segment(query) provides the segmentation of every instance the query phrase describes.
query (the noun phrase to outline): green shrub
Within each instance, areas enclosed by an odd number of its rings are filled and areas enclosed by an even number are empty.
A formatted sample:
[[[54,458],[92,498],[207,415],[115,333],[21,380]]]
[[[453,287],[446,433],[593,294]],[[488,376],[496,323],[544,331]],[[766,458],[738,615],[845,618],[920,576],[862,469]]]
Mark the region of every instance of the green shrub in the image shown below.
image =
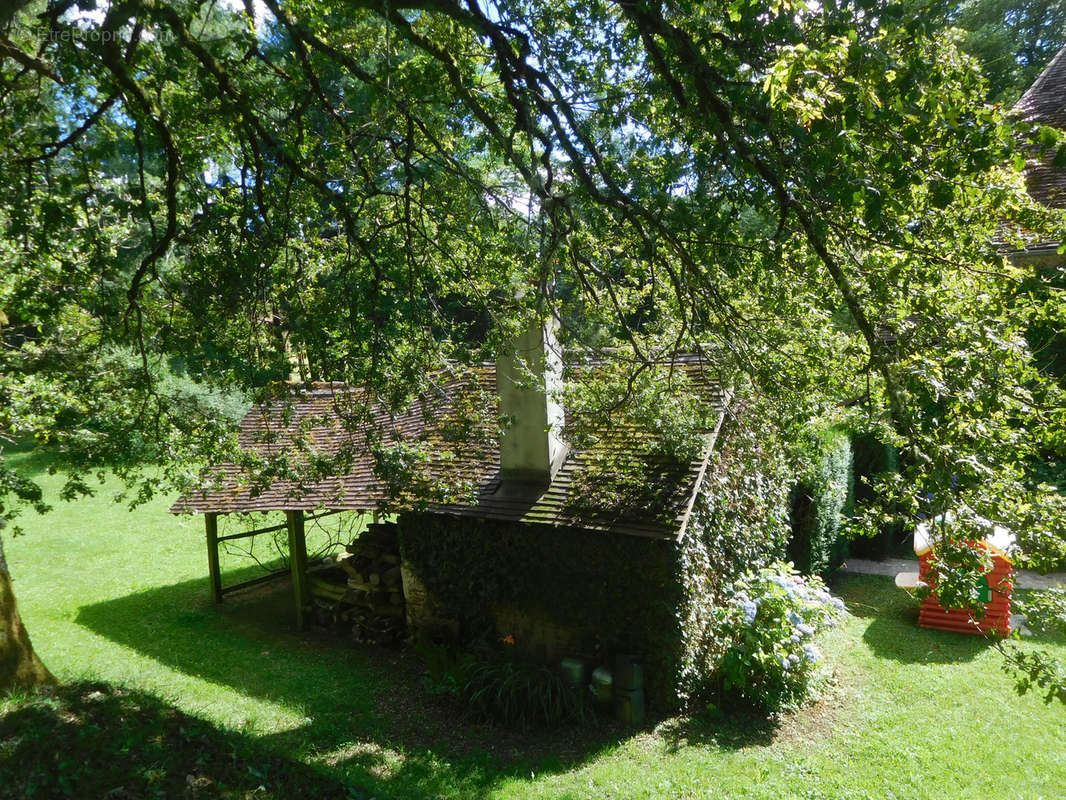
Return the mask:
[[[559,672],[544,665],[522,660],[497,657],[492,659],[474,660],[465,671],[462,695],[472,712],[479,716],[489,717],[505,724],[521,728],[533,726],[552,726],[567,721],[583,719],[585,715],[584,693],[567,682]]]
[[[466,668],[465,660],[474,658],[469,654],[454,650],[443,643],[435,642],[423,635],[417,635],[414,641],[414,648],[425,669],[423,685],[427,692],[434,696],[443,696],[460,697]]]
[[[853,492],[852,449],[849,435],[836,427],[811,433],[801,443],[801,461],[805,467],[803,473],[790,495],[791,537],[788,550],[789,556],[799,571],[805,574],[826,575],[842,563],[847,554],[847,541],[841,534],[843,520],[848,513]]]
[[[733,600],[718,609],[719,627],[723,650],[715,665],[721,706],[743,705],[763,713],[772,713],[783,708],[797,706],[808,697],[821,655],[812,639],[818,632],[836,623],[844,611],[843,603],[829,594],[818,577],[800,577],[788,564],[776,564],[735,582]]]
[[[1032,319],[1025,334],[1037,367],[1043,372],[1057,377],[1062,385],[1066,388],[1066,334],[1060,320],[1052,319]],[[1023,289],[1050,304],[1056,303],[1051,298],[1066,288],[1066,273],[1061,266],[1055,267],[1042,266],[1035,269],[1023,283]]]
[[[476,654],[453,650],[444,645],[421,640],[415,646],[426,668],[425,685],[430,694],[453,697],[464,704],[469,712],[478,718],[491,719],[512,727],[521,728],[554,726],[569,721],[584,720],[588,714],[585,692],[569,683],[559,670],[507,653],[485,650]]]

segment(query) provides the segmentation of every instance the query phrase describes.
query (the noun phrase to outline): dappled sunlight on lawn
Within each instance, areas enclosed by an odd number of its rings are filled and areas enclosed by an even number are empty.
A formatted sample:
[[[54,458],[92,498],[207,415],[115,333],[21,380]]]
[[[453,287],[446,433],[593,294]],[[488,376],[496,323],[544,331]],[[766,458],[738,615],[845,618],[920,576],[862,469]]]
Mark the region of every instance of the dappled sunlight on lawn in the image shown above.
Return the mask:
[[[242,748],[248,742],[304,767],[377,797],[645,797],[731,795],[759,798],[829,797],[881,798],[890,790],[903,797],[1052,796],[1066,781],[1066,744],[1046,735],[1066,723],[1063,709],[1012,695],[1012,680],[1001,671],[999,657],[978,639],[917,628],[914,601],[887,578],[863,577],[843,579],[833,589],[847,601],[850,618],[824,638],[825,661],[834,677],[815,704],[774,720],[700,714],[687,718],[651,719],[643,730],[625,730],[613,723],[521,733],[468,719],[462,709],[424,691],[420,663],[411,651],[353,644],[325,634],[294,632],[291,588],[285,580],[231,596],[218,608],[209,601],[202,522],[167,515],[165,497],[131,513],[109,501],[110,486],[93,498],[58,506],[49,517],[24,516],[26,536],[6,540],[23,616],[45,662],[64,680],[100,680],[160,699],[162,714],[183,713],[204,722],[206,741]],[[1011,741],[1013,766],[990,769],[984,756],[991,741]],[[252,577],[257,567],[226,561],[226,582]],[[1052,648],[1066,657],[1066,646],[1058,639],[1027,645]],[[142,752],[149,763],[165,756],[150,747]],[[60,479],[45,475],[46,488],[55,492]]]
[[[6,712],[0,718],[0,796],[9,797],[229,797],[290,798],[298,794],[324,798],[352,797],[344,783],[320,774],[308,766],[279,756],[238,733],[218,728],[151,695],[102,683],[82,682],[47,690],[43,695],[17,697],[5,702]]]

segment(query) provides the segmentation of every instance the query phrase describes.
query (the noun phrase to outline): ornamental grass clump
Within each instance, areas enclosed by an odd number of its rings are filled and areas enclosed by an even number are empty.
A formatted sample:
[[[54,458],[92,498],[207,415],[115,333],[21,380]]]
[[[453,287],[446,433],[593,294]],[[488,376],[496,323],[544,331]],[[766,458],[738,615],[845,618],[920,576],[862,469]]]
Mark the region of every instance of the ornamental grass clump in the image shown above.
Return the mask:
[[[494,720],[510,727],[522,730],[556,726],[569,722],[583,722],[589,718],[588,694],[571,683],[559,670],[523,657],[513,652],[514,638],[509,635],[502,640],[505,649],[483,644],[473,652],[460,651],[424,638],[415,639],[415,648],[425,667],[424,686],[429,694],[440,697],[450,697],[462,704],[468,714],[477,719]]]
[[[735,583],[732,600],[719,609],[721,640],[726,643],[716,668],[721,706],[726,707],[741,705],[763,713],[771,713],[801,704],[809,695],[814,683],[821,654],[814,640],[819,632],[836,624],[846,612],[843,601],[829,594],[820,578],[800,576],[789,564],[778,563],[742,578]]]

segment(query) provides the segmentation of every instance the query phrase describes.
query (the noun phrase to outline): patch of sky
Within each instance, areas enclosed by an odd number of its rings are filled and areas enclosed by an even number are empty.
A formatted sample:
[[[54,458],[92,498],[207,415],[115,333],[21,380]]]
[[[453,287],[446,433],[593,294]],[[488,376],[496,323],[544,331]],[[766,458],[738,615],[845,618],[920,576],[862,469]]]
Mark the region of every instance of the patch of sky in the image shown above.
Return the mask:
[[[256,31],[259,35],[263,35],[276,21],[271,11],[262,0],[252,0],[253,24]],[[235,13],[247,14],[247,8],[244,0],[221,0],[220,5],[224,8]]]

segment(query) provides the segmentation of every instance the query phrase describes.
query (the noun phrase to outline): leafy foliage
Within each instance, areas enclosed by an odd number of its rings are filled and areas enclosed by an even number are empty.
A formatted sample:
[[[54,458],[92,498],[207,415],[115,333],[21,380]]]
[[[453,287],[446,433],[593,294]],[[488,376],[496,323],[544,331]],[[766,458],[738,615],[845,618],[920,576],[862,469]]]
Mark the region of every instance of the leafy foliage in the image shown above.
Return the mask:
[[[751,419],[742,420],[734,427],[726,431],[703,487],[694,504],[688,529],[681,543],[679,577],[684,590],[684,603],[680,609],[681,657],[678,681],[681,698],[691,705],[713,698],[719,689],[714,670],[721,651],[727,640],[720,626],[719,610],[731,601],[731,585],[750,572],[762,568],[784,556],[788,533],[787,508],[790,475],[782,444],[769,435],[767,428],[756,435]],[[757,403],[739,407],[756,419],[760,410]]]
[[[983,533],[977,526],[953,521],[950,526],[961,528],[964,532],[953,531],[951,535],[938,536],[929,561],[929,577],[925,585],[919,587],[918,596],[922,599],[935,589],[939,603],[946,608],[970,610],[977,619],[984,615],[981,577],[993,569],[992,554],[982,541]]]
[[[813,640],[819,631],[838,622],[845,605],[831,596],[817,577],[802,577],[788,565],[779,563],[746,576],[731,585],[732,601],[720,607],[718,614],[723,651],[715,664],[715,675],[720,687],[719,703],[726,707],[739,703],[765,713],[799,705],[807,698],[821,654]]]
[[[1015,596],[1012,600],[1012,608],[1016,612],[1026,616],[1026,626],[1033,630],[1048,633],[1057,633],[1066,637],[1066,589],[1049,589],[1047,590],[1033,590],[1021,596]]]
[[[1024,652],[1012,645],[1001,645],[1001,651],[1005,654],[1004,670],[1016,678],[1015,688],[1019,694],[1024,694],[1032,690],[1042,692],[1046,703],[1057,700],[1066,705],[1066,673],[1063,669],[1062,662],[1056,659],[1047,651]]]
[[[1011,517],[1014,521],[1019,553],[1013,558],[1017,564],[1043,573],[1066,570],[1066,530],[1061,523],[1066,517],[1066,497],[1055,487],[1041,483],[1026,497],[1011,504]]]
[[[801,444],[804,471],[798,484],[793,488],[790,499],[790,512],[792,531],[789,546],[789,557],[801,573],[825,576],[843,561],[846,542],[843,536],[844,527],[844,515],[848,513],[853,493],[853,479],[851,437],[841,429],[829,428],[819,432],[809,431]]]
[[[610,517],[636,511],[671,525],[680,513],[678,502],[688,500],[687,493],[679,499],[677,488],[686,486],[692,468],[706,457],[718,421],[719,409],[705,400],[684,371],[657,365],[633,373],[625,364],[610,360],[589,379],[569,382],[564,398],[570,424],[566,433],[571,447],[582,451],[582,467],[576,471],[569,501],[573,510],[585,515]]]
[[[177,5],[133,2],[96,16],[25,1],[9,25],[14,56],[6,64],[2,164],[5,277],[0,302],[7,320],[4,379],[20,392],[31,376],[57,397],[93,396],[92,416],[120,415],[122,432],[149,430],[157,451],[199,464],[221,455],[211,415],[156,391],[159,364],[222,387],[258,392],[273,379],[325,377],[365,384],[390,405],[405,405],[446,357],[466,362],[489,355],[530,316],[557,316],[573,344],[622,346],[619,359],[637,373],[660,353],[698,346],[726,381],[750,380],[775,406],[783,428],[860,397],[855,413],[888,424],[946,471],[959,449],[993,469],[1007,428],[1039,430],[1056,404],[1038,383],[1017,334],[1034,308],[1009,304],[1018,281],[991,244],[995,231],[1058,235],[1062,216],[1030,205],[1015,169],[1016,130],[981,100],[985,84],[940,17],[889,4],[842,4],[803,11],[751,2],[710,10],[678,6],[663,14],[636,4],[502,3],[492,17],[449,0],[407,15],[392,4],[269,3],[258,22],[239,9],[191,0]],[[62,408],[47,408],[5,423],[53,435],[70,426]],[[112,345],[131,349],[143,363],[104,381],[101,359]],[[941,403],[954,428],[922,422],[929,403]],[[120,453],[80,439],[70,449],[118,460]],[[55,357],[26,362],[27,345]]]
[[[483,648],[476,653],[453,651],[445,646],[422,640],[415,646],[426,667],[425,683],[430,693],[452,697],[463,703],[466,710],[476,717],[495,720],[509,726],[524,729],[531,727],[554,726],[565,722],[585,720],[589,713],[587,698],[581,688],[571,685],[557,669],[509,654]]]
[[[951,16],[953,22],[968,33],[962,44],[964,50],[979,59],[988,82],[990,99],[1009,104],[1015,101],[1032,83],[1061,47],[1066,44],[1066,3],[1054,0],[964,0]]]
[[[7,522],[15,517],[20,509],[18,504],[25,504],[30,506],[39,513],[44,513],[50,508],[43,498],[43,493],[37,484],[21,475],[0,460],[0,498],[13,497],[17,504],[13,507],[9,507],[0,501],[0,527],[5,526]],[[14,529],[15,534],[20,533],[20,529],[16,525]]]

